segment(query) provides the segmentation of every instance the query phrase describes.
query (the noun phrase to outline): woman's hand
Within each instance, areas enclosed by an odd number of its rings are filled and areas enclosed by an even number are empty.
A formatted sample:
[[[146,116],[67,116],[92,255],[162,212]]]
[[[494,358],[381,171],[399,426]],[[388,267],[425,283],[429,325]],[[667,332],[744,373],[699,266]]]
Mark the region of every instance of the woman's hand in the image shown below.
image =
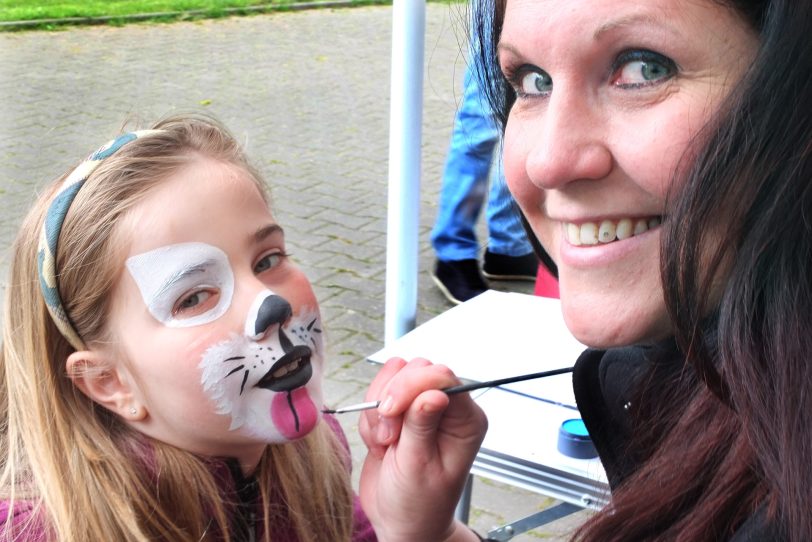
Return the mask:
[[[395,357],[387,362],[373,381],[367,393],[367,400],[382,400],[380,408],[361,414],[360,431],[369,451],[361,472],[360,495],[364,509],[374,526],[381,542],[409,541],[477,540],[472,533],[453,520],[453,514],[472,463],[487,430],[487,419],[482,411],[467,394],[448,396],[440,390],[460,383],[449,368],[419,358],[408,363]]]

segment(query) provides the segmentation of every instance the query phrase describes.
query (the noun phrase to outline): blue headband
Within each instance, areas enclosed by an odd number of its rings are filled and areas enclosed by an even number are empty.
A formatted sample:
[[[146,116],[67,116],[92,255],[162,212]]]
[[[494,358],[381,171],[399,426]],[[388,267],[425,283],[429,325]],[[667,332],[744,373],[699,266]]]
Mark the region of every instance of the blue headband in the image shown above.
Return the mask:
[[[84,350],[84,344],[69,319],[63,306],[58,287],[58,273],[56,267],[57,244],[62,227],[69,208],[81,187],[98,165],[128,143],[142,137],[160,133],[162,130],[144,130],[124,134],[100,148],[71,172],[63,182],[47,211],[38,245],[38,270],[41,289],[46,306],[57,328],[76,350]]]

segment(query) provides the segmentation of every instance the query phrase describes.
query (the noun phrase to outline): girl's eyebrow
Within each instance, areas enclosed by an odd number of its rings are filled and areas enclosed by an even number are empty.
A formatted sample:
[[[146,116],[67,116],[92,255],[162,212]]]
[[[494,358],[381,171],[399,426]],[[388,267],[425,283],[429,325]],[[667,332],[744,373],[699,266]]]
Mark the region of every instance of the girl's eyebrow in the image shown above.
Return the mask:
[[[194,274],[203,272],[205,268],[216,263],[214,260],[208,260],[173,273],[166,279],[158,290],[154,294],[153,299],[160,298],[173,286],[185,278]]]
[[[276,233],[284,234],[284,230],[280,225],[276,224],[270,224],[260,228],[254,233],[253,237],[255,242],[260,242],[272,235]]]

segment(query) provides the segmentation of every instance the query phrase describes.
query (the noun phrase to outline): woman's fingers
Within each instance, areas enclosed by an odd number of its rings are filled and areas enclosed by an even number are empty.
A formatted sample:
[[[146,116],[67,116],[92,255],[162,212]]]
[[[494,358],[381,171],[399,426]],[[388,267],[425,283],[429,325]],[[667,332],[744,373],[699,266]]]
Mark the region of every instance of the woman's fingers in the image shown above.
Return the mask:
[[[367,394],[367,400],[378,400],[382,402],[377,410],[371,410],[362,414],[360,426],[362,437],[373,456],[383,452],[383,449],[399,439],[402,426],[402,416],[420,394],[428,390],[436,390],[455,385],[460,382],[447,367],[433,364],[423,358],[417,358],[407,363],[397,357],[387,362],[373,381]],[[440,394],[439,400],[444,401],[444,394]]]
[[[453,386],[460,382],[450,369],[442,365],[436,365],[422,358],[415,358],[405,365],[382,386],[379,398],[381,404],[378,409],[378,413],[383,416],[398,416],[403,414],[421,393],[428,390],[437,390]]]
[[[384,389],[388,383],[407,363],[403,358],[391,358],[380,369],[368,388],[365,401],[371,401],[380,399]]]
[[[380,424],[381,419],[377,409],[361,412],[359,423],[359,429],[361,436],[371,455],[375,457],[381,457],[389,444],[393,441],[390,433],[396,420],[391,420],[384,424]],[[368,388],[365,401],[379,400],[390,380],[408,364],[401,358],[392,358],[384,364]]]

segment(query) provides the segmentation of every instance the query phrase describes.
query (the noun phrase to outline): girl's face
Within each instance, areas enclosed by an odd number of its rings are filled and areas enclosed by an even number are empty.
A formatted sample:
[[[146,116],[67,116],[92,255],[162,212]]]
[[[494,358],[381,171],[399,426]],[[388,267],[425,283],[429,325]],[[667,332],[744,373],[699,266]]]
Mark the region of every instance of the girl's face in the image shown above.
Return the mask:
[[[267,443],[283,442],[305,436],[318,422],[322,405],[321,381],[324,350],[317,303],[307,278],[286,256],[284,235],[248,174],[240,168],[198,157],[190,165],[160,185],[129,214],[122,230],[131,241],[127,250],[125,266],[115,290],[110,325],[115,342],[112,349],[124,365],[139,404],[144,406],[146,417],[134,423],[146,435],[199,454],[255,459]]]
[[[602,347],[629,344],[669,334],[659,269],[660,223],[663,219],[666,194],[691,140],[710,119],[724,97],[735,87],[754,55],[758,38],[735,12],[715,2],[696,0],[508,0],[498,53],[501,68],[519,95],[506,123],[504,160],[506,180],[534,231],[558,265],[563,313],[569,329],[585,344]]]

